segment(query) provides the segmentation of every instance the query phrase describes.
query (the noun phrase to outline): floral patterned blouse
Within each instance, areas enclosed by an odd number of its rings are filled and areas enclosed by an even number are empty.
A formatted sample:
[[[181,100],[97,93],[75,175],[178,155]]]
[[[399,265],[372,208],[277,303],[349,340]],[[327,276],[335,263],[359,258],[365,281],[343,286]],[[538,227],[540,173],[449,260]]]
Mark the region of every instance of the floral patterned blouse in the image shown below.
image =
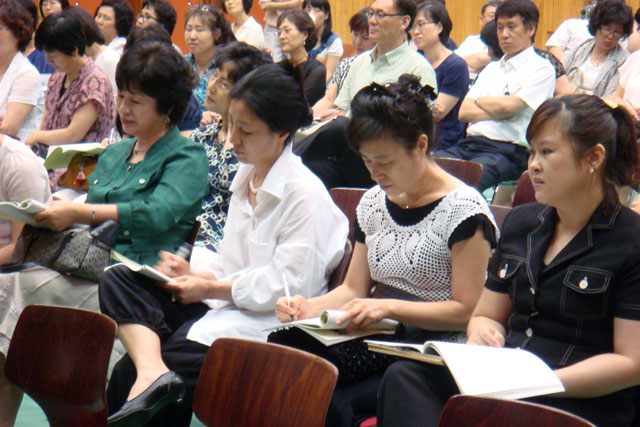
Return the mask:
[[[203,75],[199,77],[198,85],[193,89],[193,93],[198,101],[200,105],[202,111],[205,111],[204,103],[206,96],[207,90],[207,86],[210,78],[213,74],[216,68],[214,60],[212,60],[211,64],[203,74]],[[184,56],[184,57],[191,67],[195,70],[196,74],[198,73],[193,54],[188,54]]]
[[[110,131],[114,125],[115,115],[115,104],[110,81],[106,74],[89,58],[68,88],[63,91],[63,87],[66,74],[61,71],[57,71],[52,74],[49,80],[45,97],[45,114],[41,130],[49,130],[62,129],[68,127],[76,111],[87,102],[91,102],[98,111],[98,117],[82,140],[84,142],[98,142],[109,136]]]
[[[238,161],[233,149],[223,149],[225,141],[218,141],[218,134],[222,128],[222,121],[194,129],[191,140],[201,143],[205,148],[208,157],[209,171],[208,177],[209,185],[209,191],[203,200],[202,210],[197,219],[202,223],[195,245],[217,252],[219,242],[222,238],[231,196],[230,187],[239,166]]]

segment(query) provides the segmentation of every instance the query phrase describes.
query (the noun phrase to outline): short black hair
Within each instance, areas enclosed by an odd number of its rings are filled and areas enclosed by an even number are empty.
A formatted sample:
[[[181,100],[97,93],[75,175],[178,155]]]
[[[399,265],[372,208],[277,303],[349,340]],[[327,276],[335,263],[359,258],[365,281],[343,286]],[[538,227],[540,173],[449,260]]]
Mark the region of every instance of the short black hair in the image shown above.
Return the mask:
[[[51,52],[58,51],[64,54],[71,56],[77,51],[77,55],[84,55],[86,46],[86,40],[82,25],[76,17],[67,11],[62,11],[48,16],[40,25],[36,32],[35,41],[35,45],[37,49],[47,52]]]
[[[201,19],[204,25],[206,25],[211,31],[214,37],[214,46],[223,45],[236,40],[236,38],[231,29],[230,24],[221,10],[213,5],[203,4],[204,5],[194,6],[189,9],[185,16],[184,22],[186,27],[190,19],[197,17]],[[220,37],[216,39],[215,36],[218,30],[220,33]]]
[[[307,38],[304,45],[305,49],[309,51],[314,48],[318,40],[315,31],[315,26],[312,19],[310,17],[305,11],[298,9],[291,9],[283,12],[277,19],[277,29],[286,20],[290,21],[297,29],[299,31],[307,34]]]
[[[134,27],[129,34],[124,49],[128,49],[138,44],[153,41],[162,42],[172,46],[171,38],[165,27],[158,23],[154,22],[142,27]]]
[[[12,34],[17,41],[17,47],[19,51],[23,52],[31,41],[33,33],[33,22],[32,17],[27,8],[23,6],[22,2],[14,0],[5,0],[0,3],[0,21]]]
[[[332,21],[331,8],[330,4],[328,0],[304,0],[303,5],[303,10],[308,6],[315,8],[321,9],[327,15],[327,19],[325,20],[322,33],[320,37],[321,43],[325,43],[328,40],[332,33]]]
[[[526,29],[534,29],[534,32],[532,36],[532,42],[535,37],[539,20],[539,11],[536,5],[531,0],[505,0],[496,8],[495,16],[496,24],[499,17],[511,18],[517,15],[520,17]]]
[[[125,50],[117,66],[116,73],[116,82],[119,91],[140,92],[157,100],[157,114],[167,115],[171,124],[174,125],[180,121],[185,110],[197,81],[194,71],[182,56],[168,43],[156,41],[151,41],[137,44]]]
[[[255,115],[267,125],[271,131],[289,133],[288,143],[292,140],[295,132],[301,127],[309,125],[313,117],[312,111],[304,94],[301,75],[294,70],[287,61],[277,64],[267,64],[259,67],[239,80],[232,90],[230,96],[232,100],[243,100]]]
[[[620,24],[623,28],[623,36],[628,37],[631,33],[633,29],[633,15],[631,7],[625,4],[624,0],[600,0],[592,11],[589,20],[588,28],[590,33],[595,36],[596,32],[603,26],[613,24]]]
[[[639,7],[636,12],[634,16],[634,19],[639,26],[640,24],[640,7]]]
[[[242,0],[243,8],[246,14],[249,14],[253,4],[253,0]],[[225,4],[226,0],[223,0],[221,3],[222,10],[226,13],[228,13]]]
[[[351,120],[347,128],[347,141],[352,150],[358,152],[362,143],[369,141],[386,137],[400,143],[408,150],[413,150],[417,145],[419,137],[424,134],[428,139],[428,152],[432,152],[437,147],[436,128],[433,119],[431,107],[431,102],[435,97],[435,90],[429,86],[422,86],[418,77],[410,74],[404,74],[399,77],[398,82],[384,85],[374,83],[361,89],[356,95],[351,103]]]
[[[406,30],[408,34],[411,29],[414,22],[417,11],[416,1],[412,0],[394,0],[393,2],[394,6],[400,14],[410,16],[410,22]]]
[[[86,46],[89,47],[95,43],[102,45],[105,45],[105,39],[95,21],[85,9],[79,6],[73,6],[66,10],[70,13],[81,23],[86,39]]]
[[[156,21],[163,26],[164,26],[168,33],[172,36],[177,20],[177,15],[175,9],[169,2],[162,0],[145,0],[142,5],[142,9],[147,7],[153,9],[157,17]]]
[[[417,9],[417,13],[428,13],[429,16],[434,23],[440,23],[442,27],[442,31],[439,34],[439,40],[444,45],[449,39],[453,24],[445,7],[441,3],[433,1],[428,1],[420,4]]]
[[[496,8],[503,2],[500,0],[489,0],[482,6],[481,11],[481,16],[484,16],[485,13],[487,8],[492,7],[496,7]]]
[[[94,19],[101,7],[110,7],[114,10],[115,18],[115,25],[118,36],[122,37],[126,37],[129,33],[133,25],[134,19],[133,9],[131,7],[125,0],[102,0],[102,2],[96,9],[94,15]]]
[[[235,85],[242,77],[258,67],[266,64],[273,63],[272,57],[264,51],[257,48],[246,43],[235,41],[216,49],[213,59],[218,69],[222,68],[225,64],[229,64],[229,70],[228,74],[229,78]]]
[[[357,33],[361,33],[365,32],[368,34],[369,29],[368,25],[368,21],[367,14],[371,9],[370,7],[364,7],[350,18],[349,23],[350,30]]]
[[[497,29],[496,20],[494,19],[483,26],[480,33],[480,37],[482,41],[488,48],[490,56],[495,60],[501,58],[504,54],[499,44],[499,41],[497,35]]]
[[[70,6],[68,0],[59,0],[57,1],[61,4],[61,8],[63,11],[69,8]],[[44,19],[44,15],[42,7],[44,0],[39,0],[38,3],[38,7],[41,15]]]

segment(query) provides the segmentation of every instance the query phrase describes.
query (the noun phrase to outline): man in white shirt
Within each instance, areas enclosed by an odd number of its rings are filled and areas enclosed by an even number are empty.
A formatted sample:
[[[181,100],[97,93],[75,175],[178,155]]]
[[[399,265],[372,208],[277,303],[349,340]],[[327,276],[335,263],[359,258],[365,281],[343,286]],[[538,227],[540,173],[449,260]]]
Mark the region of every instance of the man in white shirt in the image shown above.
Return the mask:
[[[492,60],[488,54],[488,48],[481,39],[479,34],[475,34],[467,37],[454,52],[465,60],[468,64],[471,81],[476,79],[478,73]],[[496,9],[500,4],[501,0],[490,0],[484,4],[481,10],[481,15],[479,21],[481,29],[486,24],[494,19]]]
[[[410,48],[407,41],[407,34],[416,15],[416,6],[413,0],[374,0],[368,13],[369,36],[376,44],[372,50],[361,54],[353,61],[343,84],[334,102],[324,98],[313,106],[314,118],[328,119],[333,116],[340,116],[294,146],[294,151],[301,156],[305,165],[318,175],[328,188],[340,186],[359,187],[369,187],[374,184],[361,159],[347,147],[345,132],[348,114],[351,102],[359,90],[375,81],[380,84],[395,82],[403,74],[413,74],[420,78],[422,84],[437,88],[435,72],[425,57]]]
[[[482,72],[462,103],[459,115],[460,120],[468,122],[467,136],[454,147],[434,154],[440,157],[458,158],[482,164],[483,168],[478,188],[482,191],[503,181],[517,179],[526,168],[528,144],[525,137],[526,129],[533,113],[545,100],[553,96],[555,81],[555,71],[550,62],[535,53],[532,43],[536,31],[539,15],[537,7],[530,0],[507,0],[496,9],[497,30],[500,47],[505,54],[500,60],[490,63]]]

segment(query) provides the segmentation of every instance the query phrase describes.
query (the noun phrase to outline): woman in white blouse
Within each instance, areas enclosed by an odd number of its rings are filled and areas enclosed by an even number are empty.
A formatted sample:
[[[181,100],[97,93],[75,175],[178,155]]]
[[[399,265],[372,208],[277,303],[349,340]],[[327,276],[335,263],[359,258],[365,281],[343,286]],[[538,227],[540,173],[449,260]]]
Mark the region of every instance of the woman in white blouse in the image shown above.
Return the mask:
[[[310,299],[302,295],[277,300],[276,314],[282,322],[319,316],[324,310],[337,309],[346,311],[336,323],[349,322],[347,330],[363,328],[384,318],[394,319],[402,323],[393,339],[408,342],[421,342],[431,339],[463,342],[465,328],[482,290],[491,248],[497,241],[496,227],[486,202],[480,193],[442,170],[429,154],[437,143],[430,105],[433,89],[421,86],[417,77],[405,73],[396,84],[379,85],[375,83],[360,90],[351,104],[352,119],[347,129],[347,139],[352,149],[359,152],[377,185],[364,194],[358,206],[353,257],[343,284],[327,294]],[[351,401],[373,401],[371,415],[375,415],[375,392],[379,378],[390,362],[368,352],[363,340],[341,343],[344,352],[359,360],[356,371],[351,370],[350,361],[338,367],[341,376],[327,418],[327,425],[352,425],[362,413],[351,414]],[[292,329],[288,336],[270,337],[274,341],[288,344],[297,341],[290,336],[296,332]],[[375,285],[375,296],[370,296]]]
[[[187,262],[173,254],[161,253],[163,261],[156,267],[175,279],[174,283],[157,284],[122,267],[109,270],[100,279],[100,302],[102,311],[119,322],[118,335],[129,352],[115,367],[108,388],[109,409],[118,411],[109,417],[110,423],[144,424],[163,406],[185,399],[181,406],[172,405],[152,420],[151,425],[189,425],[191,418],[191,403],[199,371],[209,346],[216,338],[225,336],[266,339],[264,328],[278,322],[274,312],[277,298],[286,294],[286,290],[309,297],[317,296],[325,291],[328,278],[341,259],[348,231],[347,219],[334,204],[320,180],[311,173],[291,151],[291,140],[296,129],[311,122],[311,111],[301,91],[301,83],[292,71],[275,64],[260,67],[240,80],[232,89],[229,113],[229,138],[241,165],[231,186],[232,194],[224,235],[217,254],[210,252],[205,262],[199,262],[200,271],[193,271]]]
[[[635,121],[640,121],[640,50],[631,55],[619,70],[620,78],[618,86],[611,99],[629,112]]]
[[[42,90],[38,71],[22,53],[31,41],[33,24],[31,15],[20,3],[14,0],[10,0],[0,3],[0,133],[24,140],[30,131],[37,129],[43,111],[36,106]]]
[[[262,49],[264,42],[264,35],[262,26],[252,17],[248,15],[253,4],[253,0],[224,0],[222,3],[222,10],[233,18],[234,21],[231,25],[231,29],[237,40],[242,41],[259,49]]]

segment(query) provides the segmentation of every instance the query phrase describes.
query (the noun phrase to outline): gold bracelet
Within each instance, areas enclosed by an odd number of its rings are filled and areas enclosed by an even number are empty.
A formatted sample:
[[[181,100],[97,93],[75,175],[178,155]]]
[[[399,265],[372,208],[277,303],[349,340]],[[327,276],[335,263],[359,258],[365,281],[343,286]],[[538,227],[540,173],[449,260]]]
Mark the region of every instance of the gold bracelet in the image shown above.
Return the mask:
[[[94,204],[92,206],[91,225],[92,224],[95,222],[96,209]]]

